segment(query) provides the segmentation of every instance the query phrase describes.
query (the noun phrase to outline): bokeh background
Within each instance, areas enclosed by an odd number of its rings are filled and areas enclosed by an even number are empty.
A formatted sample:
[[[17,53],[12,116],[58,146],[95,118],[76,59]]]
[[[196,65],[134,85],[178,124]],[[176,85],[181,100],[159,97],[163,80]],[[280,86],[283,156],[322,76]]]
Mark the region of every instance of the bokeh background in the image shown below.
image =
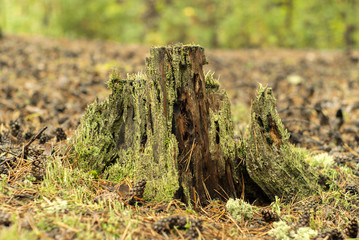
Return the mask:
[[[313,1],[295,0],[195,0],[87,0],[0,0],[0,27],[5,34],[32,34],[56,37],[96,39],[117,41],[123,43],[137,43],[149,45],[156,44],[165,44],[173,42],[197,43],[207,48],[274,48],[278,47],[293,48],[346,49],[359,46],[359,23],[358,18],[359,0],[317,0]]]

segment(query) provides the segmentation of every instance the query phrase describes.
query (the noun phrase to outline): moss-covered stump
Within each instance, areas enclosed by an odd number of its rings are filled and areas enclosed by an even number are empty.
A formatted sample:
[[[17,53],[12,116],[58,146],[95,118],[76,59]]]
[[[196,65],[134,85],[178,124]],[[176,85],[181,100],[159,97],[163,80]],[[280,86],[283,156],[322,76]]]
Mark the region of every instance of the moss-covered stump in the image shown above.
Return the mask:
[[[134,165],[138,160],[138,154],[143,148],[143,143],[146,138],[145,130],[146,122],[146,112],[144,95],[145,91],[146,75],[141,75],[133,76],[134,79],[122,80],[118,73],[113,73],[109,81],[108,86],[112,90],[112,94],[103,102],[96,101],[88,106],[86,114],[82,118],[81,123],[77,130],[73,143],[73,148],[76,154],[76,162],[79,167],[88,170],[95,171],[102,174],[112,180],[117,180],[129,175],[133,176],[133,171]]]
[[[138,179],[147,179],[147,184],[144,194],[145,198],[157,201],[170,200],[174,197],[199,205],[206,204],[209,199],[235,197],[241,188],[236,183],[236,178],[234,172],[235,150],[229,100],[224,90],[219,90],[217,80],[213,79],[213,74],[203,75],[203,65],[207,62],[204,53],[204,49],[198,46],[188,45],[176,45],[168,47],[155,47],[151,49],[150,55],[146,60],[147,73],[133,76],[126,80],[121,80],[117,74],[113,74],[109,82],[112,93],[103,103],[95,102],[89,106],[87,112],[83,118],[73,141],[77,164],[87,170],[96,170],[101,176],[106,177],[114,181],[120,181],[126,176]]]
[[[157,94],[154,99],[156,106],[161,106],[168,127],[168,131],[175,135],[178,142],[178,159],[177,159],[179,178],[181,184],[182,198],[194,200],[196,204],[202,204],[213,198],[221,198],[228,195],[236,195],[236,190],[234,186],[232,173],[235,154],[235,148],[233,134],[233,125],[231,119],[228,97],[216,87],[216,82],[211,74],[207,74],[207,80],[203,72],[203,66],[206,62],[203,48],[196,46],[177,46],[165,48],[151,48],[151,55],[147,60],[148,78],[153,80],[153,84],[156,91],[149,91]],[[156,120],[152,116],[152,121]]]
[[[246,140],[247,143],[246,152],[247,157],[246,162],[247,169],[251,178],[265,193],[270,199],[274,200],[276,196],[292,196],[296,195],[299,197],[311,194],[317,192],[322,188],[319,184],[319,173],[308,165],[304,160],[306,155],[297,149],[288,142],[289,136],[280,119],[276,109],[276,102],[271,88],[265,88],[260,85],[258,91],[256,99],[252,102],[251,111],[251,116],[250,131]]]

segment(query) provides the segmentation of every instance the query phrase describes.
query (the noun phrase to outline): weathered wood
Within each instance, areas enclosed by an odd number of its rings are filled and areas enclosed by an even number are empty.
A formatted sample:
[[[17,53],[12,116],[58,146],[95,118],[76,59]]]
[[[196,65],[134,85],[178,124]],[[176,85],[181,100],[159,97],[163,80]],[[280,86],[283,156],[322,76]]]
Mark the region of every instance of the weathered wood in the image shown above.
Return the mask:
[[[280,119],[276,107],[276,103],[271,88],[265,88],[260,85],[256,99],[252,102],[251,111],[251,116],[250,131],[246,140],[247,144],[246,153],[247,155],[246,164],[249,175],[267,195],[270,199],[274,200],[276,196],[306,196],[310,194],[318,192],[323,187],[319,185],[320,177],[317,171],[309,166],[304,160],[306,156],[303,152],[293,146],[289,142],[289,136]]]
[[[103,102],[96,101],[88,106],[86,114],[82,118],[81,123],[77,130],[74,140],[74,149],[79,158],[77,164],[82,168],[88,170],[94,170],[100,173],[108,171],[110,166],[119,163],[123,166],[129,159],[124,157],[138,152],[141,148],[141,142],[145,136],[142,132],[145,125],[144,100],[143,96],[145,91],[145,80],[140,78],[133,80],[121,80],[119,75],[114,73],[109,82],[109,87],[112,91],[111,95]]]
[[[94,170],[100,175],[113,181],[120,181],[126,177],[147,180],[144,196],[147,200],[162,201],[169,201],[175,197],[196,205],[204,205],[214,198],[226,200],[230,197],[244,197],[262,202],[286,194],[298,193],[304,196],[321,188],[318,174],[303,161],[305,156],[288,143],[288,135],[279,118],[275,105],[275,101],[270,88],[259,88],[258,97],[253,101],[250,132],[241,144],[235,144],[229,100],[225,91],[219,88],[219,83],[210,73],[204,74],[203,65],[207,63],[202,47],[190,45],[177,45],[166,47],[155,47],[151,49],[150,55],[146,60],[147,73],[130,76],[126,80],[122,80],[117,72],[113,74],[108,84],[113,93],[102,103],[96,101],[89,106],[73,140],[76,165],[88,171]]]
[[[117,76],[113,76],[109,83],[112,93],[108,100],[103,103],[96,102],[90,105],[74,140],[74,148],[78,157],[78,165],[86,169],[93,169],[113,180],[118,180],[127,175],[140,179],[147,178],[147,183],[145,193],[145,198],[159,200],[169,200],[175,196],[187,202],[192,202],[199,205],[207,203],[209,199],[235,197],[240,188],[235,183],[234,165],[236,149],[233,133],[229,100],[224,90],[218,90],[218,81],[213,78],[213,74],[204,75],[203,65],[207,63],[204,53],[204,49],[198,46],[177,45],[169,47],[155,47],[151,49],[150,55],[146,60],[147,73],[141,76],[132,76],[133,80],[122,80]]]
[[[151,55],[147,62],[148,73],[149,77],[159,89],[159,97],[162,101],[165,116],[171,132],[176,136],[179,151],[178,162],[179,179],[185,198],[195,200],[197,204],[202,204],[213,198],[222,198],[237,195],[234,182],[233,168],[235,156],[235,147],[229,102],[226,93],[218,90],[218,86],[213,88],[215,81],[210,73],[206,78],[203,71],[203,66],[206,62],[203,48],[196,46],[175,46],[167,48],[151,48]]]

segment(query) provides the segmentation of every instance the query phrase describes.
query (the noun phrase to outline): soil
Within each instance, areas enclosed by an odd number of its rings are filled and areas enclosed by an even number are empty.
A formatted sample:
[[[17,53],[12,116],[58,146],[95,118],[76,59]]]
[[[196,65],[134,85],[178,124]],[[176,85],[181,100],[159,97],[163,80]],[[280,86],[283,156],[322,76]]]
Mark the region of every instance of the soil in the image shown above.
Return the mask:
[[[298,146],[308,148],[316,153],[327,152],[332,155],[338,164],[346,165],[359,177],[359,63],[358,52],[347,53],[339,50],[298,50],[286,49],[264,50],[259,49],[241,50],[219,50],[206,50],[208,61],[206,71],[212,70],[219,79],[221,86],[226,89],[231,100],[236,136],[238,140],[247,134],[246,128],[250,115],[250,104],[255,95],[259,83],[273,88],[281,118],[291,135],[291,142]],[[149,54],[150,47],[137,45],[122,45],[114,42],[56,39],[31,36],[21,36],[5,35],[0,41],[0,147],[1,157],[5,157],[3,150],[19,154],[27,141],[44,127],[48,127],[41,138],[32,142],[32,148],[46,149],[49,144],[53,146],[66,143],[74,133],[86,106],[97,98],[104,99],[109,93],[106,84],[112,69],[119,69],[125,79],[127,73],[136,73],[145,70],[145,59]]]

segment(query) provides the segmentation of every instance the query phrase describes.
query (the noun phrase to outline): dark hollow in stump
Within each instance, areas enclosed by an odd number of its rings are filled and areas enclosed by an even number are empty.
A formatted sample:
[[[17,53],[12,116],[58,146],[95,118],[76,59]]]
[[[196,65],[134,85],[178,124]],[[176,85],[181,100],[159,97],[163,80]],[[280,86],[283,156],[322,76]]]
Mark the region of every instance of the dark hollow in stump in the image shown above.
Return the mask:
[[[77,157],[77,164],[87,170],[94,170],[111,180],[118,181],[128,176],[138,179],[147,179],[146,189],[144,194],[145,198],[158,201],[179,198],[187,202],[192,202],[196,205],[203,205],[213,198],[226,199],[230,197],[236,197],[242,188],[237,184],[236,175],[234,169],[236,158],[236,146],[233,134],[233,126],[231,118],[230,104],[225,90],[219,89],[219,84],[210,72],[205,75],[203,71],[203,65],[207,63],[202,47],[190,45],[177,45],[168,47],[155,47],[151,49],[150,55],[146,60],[147,74],[132,75],[130,79],[122,80],[117,73],[113,74],[109,82],[112,93],[107,100],[102,103],[95,102],[89,106],[86,114],[83,118],[74,140],[74,147]]]

